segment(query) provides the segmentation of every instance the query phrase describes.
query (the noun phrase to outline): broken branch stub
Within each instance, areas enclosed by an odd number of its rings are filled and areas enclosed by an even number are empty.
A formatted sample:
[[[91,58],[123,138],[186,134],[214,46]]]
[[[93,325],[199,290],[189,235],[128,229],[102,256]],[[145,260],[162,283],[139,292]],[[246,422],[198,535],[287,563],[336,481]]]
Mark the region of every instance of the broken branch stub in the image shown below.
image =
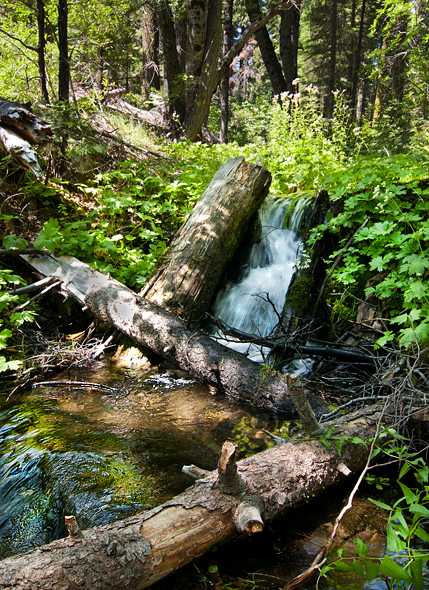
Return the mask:
[[[242,500],[235,510],[233,520],[235,526],[239,532],[243,532],[249,534],[263,531],[264,525],[261,515],[261,503],[258,494],[255,489],[251,489],[250,485],[242,478],[237,469],[236,457],[237,445],[227,440],[223,445],[220,454],[218,469],[218,487],[225,493],[230,494]]]

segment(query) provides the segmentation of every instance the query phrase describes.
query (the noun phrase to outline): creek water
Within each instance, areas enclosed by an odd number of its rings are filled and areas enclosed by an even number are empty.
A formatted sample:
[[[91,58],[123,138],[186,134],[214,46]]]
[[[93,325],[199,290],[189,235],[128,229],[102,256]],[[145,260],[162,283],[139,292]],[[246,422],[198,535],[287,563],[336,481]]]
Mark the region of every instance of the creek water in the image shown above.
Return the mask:
[[[180,471],[183,465],[192,464],[211,470],[216,468],[220,448],[225,439],[235,440],[243,454],[258,452],[271,444],[261,428],[271,429],[275,427],[270,417],[230,401],[224,396],[214,395],[185,375],[173,370],[155,371],[143,374],[134,370],[120,370],[107,360],[96,364],[89,370],[79,370],[55,376],[55,380],[66,380],[102,383],[118,390],[110,393],[97,389],[42,386],[7,400],[6,392],[0,395],[0,558],[31,549],[66,534],[63,524],[65,515],[73,513],[82,529],[107,523],[159,504],[184,490],[192,481]]]

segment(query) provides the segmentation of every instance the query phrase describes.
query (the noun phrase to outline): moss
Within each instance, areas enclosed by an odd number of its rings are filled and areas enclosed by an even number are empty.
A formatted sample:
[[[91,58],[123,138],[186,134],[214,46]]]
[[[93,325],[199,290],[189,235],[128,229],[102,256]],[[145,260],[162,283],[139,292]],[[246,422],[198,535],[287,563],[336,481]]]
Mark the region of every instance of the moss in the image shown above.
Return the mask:
[[[287,296],[287,307],[295,314],[301,314],[307,310],[309,302],[311,298],[314,281],[313,277],[304,274],[294,282],[289,289]]]

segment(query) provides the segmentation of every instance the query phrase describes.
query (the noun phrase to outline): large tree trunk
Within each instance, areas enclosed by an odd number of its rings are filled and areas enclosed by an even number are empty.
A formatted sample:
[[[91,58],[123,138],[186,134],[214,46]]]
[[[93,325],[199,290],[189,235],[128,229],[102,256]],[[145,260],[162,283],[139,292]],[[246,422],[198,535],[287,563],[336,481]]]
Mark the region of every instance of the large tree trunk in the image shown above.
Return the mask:
[[[145,293],[146,298],[171,310],[181,309],[182,317],[198,319],[207,310],[218,282],[227,263],[232,257],[244,234],[249,222],[256,213],[268,193],[271,176],[263,167],[247,163],[241,157],[230,160],[220,168],[171,244],[155,281]]]
[[[158,50],[159,36],[157,24],[155,22],[155,15],[152,7],[147,5],[143,5],[142,10],[142,60],[143,64],[142,83],[142,101],[149,100],[151,86],[159,90],[159,65]]]
[[[44,0],[37,0],[37,12],[38,34],[38,47],[37,45],[38,58],[39,80],[40,80],[41,92],[45,102],[49,104],[49,96],[47,88],[47,84],[45,62],[45,13]]]
[[[70,536],[23,555],[9,558],[0,563],[0,587],[10,590],[111,590],[118,588],[125,590],[140,590],[146,588],[200,556],[214,546],[229,540],[238,534],[260,532],[265,524],[277,518],[345,479],[346,475],[363,467],[368,456],[365,445],[344,444],[340,460],[333,444],[331,452],[317,441],[296,440],[284,443],[254,456],[235,463],[235,445],[225,442],[220,456],[218,472],[209,473],[183,493],[157,508],[113,524],[89,530],[83,533],[70,527]],[[366,440],[373,434],[374,423],[381,417],[374,409],[368,422],[362,415],[352,427],[335,427],[335,436],[357,437]]]
[[[229,104],[230,81],[230,77],[232,74],[232,69],[229,67],[223,77],[221,85],[221,94],[220,98],[221,104],[221,114],[219,138],[222,143],[228,143]],[[224,28],[223,53],[226,54],[231,48],[233,44],[233,38],[234,34],[233,29],[233,0],[226,0],[224,10]]]
[[[300,21],[301,11],[300,6],[301,2],[299,0],[291,9],[282,13],[280,27],[280,53],[284,75],[286,82],[288,92],[294,94],[297,90],[297,83],[293,83],[298,77],[298,45]]]
[[[212,386],[238,399],[249,402],[256,406],[270,411],[294,414],[295,409],[290,396],[286,377],[278,373],[263,375],[258,364],[212,340],[208,335],[188,327],[184,321],[162,308],[148,301],[114,280],[92,269],[85,264],[72,257],[34,256],[22,255],[32,267],[45,276],[54,276],[63,281],[63,289],[88,308],[99,319],[114,326],[134,340],[168,361],[186,371],[198,381]],[[312,404],[319,414],[324,403],[310,395]]]
[[[58,99],[65,102],[69,102],[70,72],[70,66],[68,52],[68,0],[58,0],[58,37],[59,59],[58,84]]]

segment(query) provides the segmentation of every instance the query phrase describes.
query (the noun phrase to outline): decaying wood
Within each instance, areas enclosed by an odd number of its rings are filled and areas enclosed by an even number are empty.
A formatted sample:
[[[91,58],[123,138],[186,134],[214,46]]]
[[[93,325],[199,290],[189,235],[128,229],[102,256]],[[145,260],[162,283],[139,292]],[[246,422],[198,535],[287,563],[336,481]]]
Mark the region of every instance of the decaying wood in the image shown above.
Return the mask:
[[[223,448],[217,472],[209,473],[180,495],[152,510],[113,524],[84,531],[82,538],[61,539],[24,555],[12,557],[0,562],[0,587],[9,590],[111,590],[118,588],[125,590],[140,590],[146,588],[200,556],[213,547],[231,539],[243,530],[250,534],[325,490],[343,481],[346,477],[337,466],[345,462],[351,471],[357,471],[366,464],[367,451],[364,445],[344,444],[340,460],[333,445],[331,451],[317,441],[302,439],[285,443],[234,464],[235,448],[230,442]],[[374,432],[381,415],[379,406],[365,416],[359,415],[355,420],[349,415],[349,425],[335,427],[333,434],[350,438],[358,436],[366,441]],[[222,474],[226,471],[229,476],[225,479]]]
[[[154,109],[150,110],[145,110],[135,107],[127,102],[116,96],[111,97],[107,96],[105,103],[108,109],[134,118],[139,122],[158,129],[164,132],[168,130],[168,125],[162,111]]]
[[[50,255],[31,256],[23,255],[24,259],[43,276],[54,276],[62,281],[61,288],[65,294],[70,294],[103,322],[110,324],[134,340],[168,361],[186,371],[198,381],[215,387],[233,397],[250,403],[265,410],[295,414],[295,409],[289,394],[287,381],[284,375],[277,373],[262,376],[260,366],[242,355],[214,341],[205,333],[189,328],[184,320],[138,295],[115,280],[102,274],[74,258],[69,256],[57,257]],[[313,396],[309,396],[311,404],[319,414],[326,405]]]
[[[216,287],[225,268],[240,243],[246,229],[268,193],[271,180],[271,174],[263,167],[245,162],[243,157],[230,160],[220,168],[177,234],[163,259],[161,268],[158,272],[156,280],[145,294],[146,298],[171,310],[181,309],[183,317],[199,318],[208,309]]]
[[[14,156],[25,168],[30,170],[39,178],[42,173],[35,152],[31,145],[42,145],[47,143],[52,140],[53,134],[51,128],[47,123],[35,115],[29,110],[29,106],[7,100],[0,97],[0,144],[6,152]]]

